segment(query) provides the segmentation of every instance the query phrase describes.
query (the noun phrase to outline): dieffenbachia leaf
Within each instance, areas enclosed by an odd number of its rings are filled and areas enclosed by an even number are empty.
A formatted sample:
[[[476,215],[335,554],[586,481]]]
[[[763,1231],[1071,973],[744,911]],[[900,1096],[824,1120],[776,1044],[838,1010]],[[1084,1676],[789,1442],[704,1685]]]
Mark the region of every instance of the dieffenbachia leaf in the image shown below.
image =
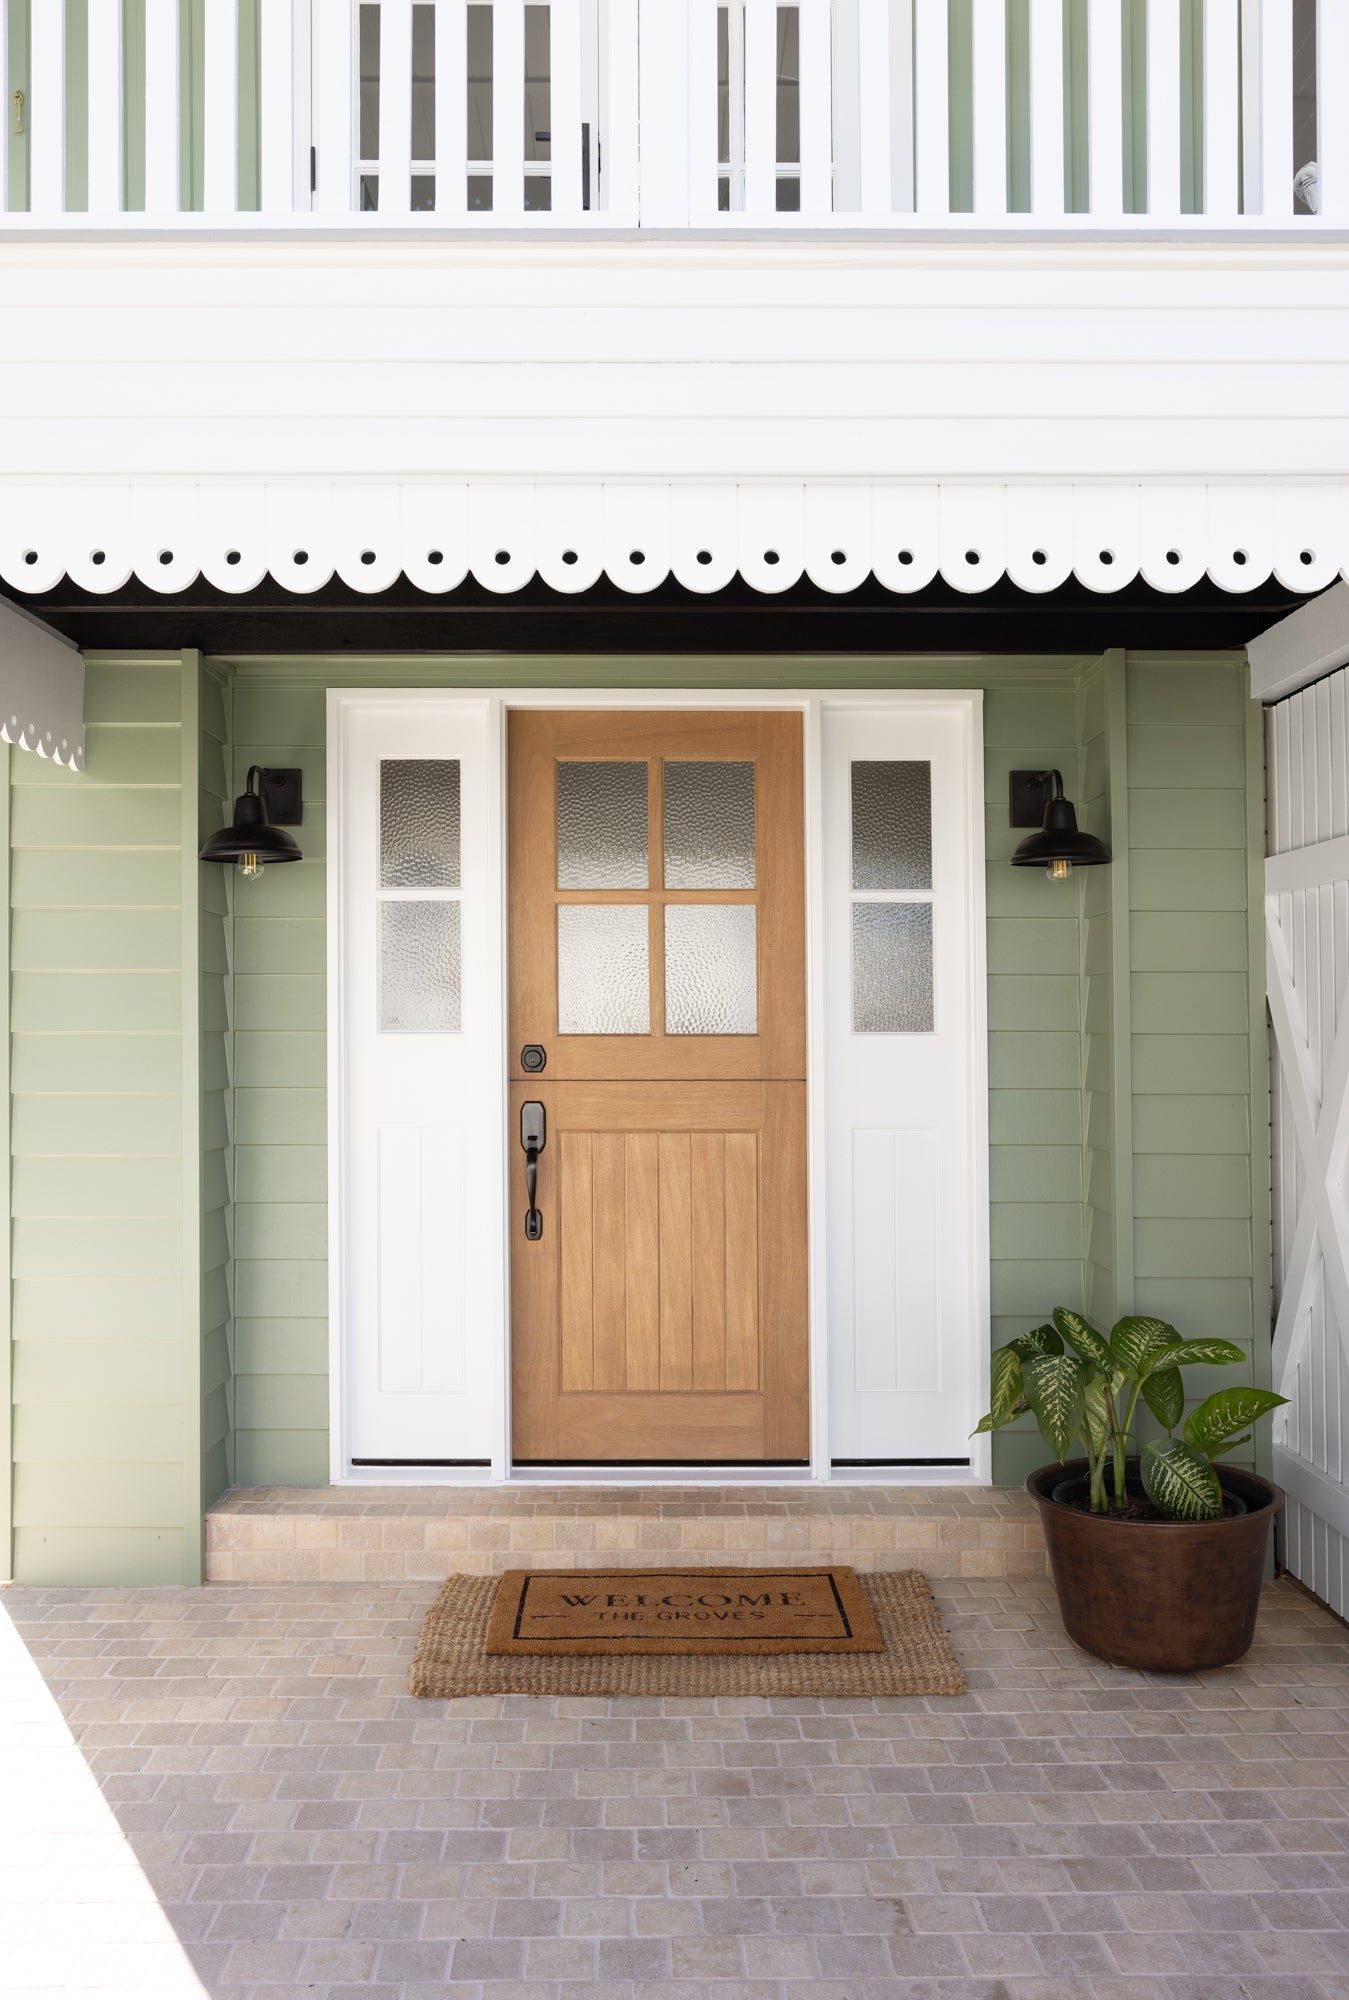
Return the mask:
[[[1043,1324],[1015,1338],[1008,1345],[1011,1351],[1023,1362],[1043,1356],[1057,1356],[1063,1353],[1063,1343],[1052,1325]]]
[[[1147,1495],[1167,1519],[1179,1521],[1199,1521],[1221,1518],[1222,1498],[1219,1480],[1209,1460],[1180,1438],[1145,1443],[1141,1456],[1141,1476]]]
[[[1084,1316],[1070,1309],[1055,1308],[1052,1317],[1055,1328],[1069,1348],[1107,1375],[1113,1372],[1117,1364],[1106,1339]]]
[[[1106,1378],[1098,1373],[1093,1373],[1084,1388],[1084,1428],[1092,1457],[1098,1458],[1112,1440],[1108,1399],[1109,1385]]]
[[[993,1431],[1008,1422],[1019,1408],[1024,1408],[1021,1358],[1009,1347],[1005,1346],[994,1351],[991,1358],[991,1391],[990,1410],[976,1428],[974,1435]]]
[[[1068,1458],[1073,1443],[1084,1426],[1084,1387],[1088,1371],[1086,1365],[1076,1357],[1062,1354],[1039,1357],[1023,1364],[1023,1380],[1026,1399],[1036,1418],[1046,1443],[1061,1463]]]
[[[1171,1357],[1168,1353],[1161,1357],[1161,1362],[1145,1377],[1142,1387],[1142,1394],[1149,1408],[1162,1426],[1170,1433],[1183,1416],[1185,1399],[1183,1379],[1178,1368],[1171,1365]]]
[[[1263,1415],[1285,1403],[1287,1399],[1272,1391],[1253,1387],[1234,1387],[1217,1391],[1191,1413],[1184,1426],[1183,1437],[1197,1451],[1212,1459],[1242,1440],[1239,1435]]]
[[[1116,1361],[1136,1380],[1145,1376],[1153,1359],[1168,1349],[1181,1345],[1181,1337],[1173,1326],[1157,1319],[1141,1316],[1128,1316],[1118,1321],[1112,1330],[1110,1345]]]
[[[1219,1338],[1202,1338],[1182,1341],[1164,1351],[1154,1362],[1153,1366],[1178,1367],[1199,1363],[1214,1365],[1240,1364],[1245,1358],[1242,1350],[1230,1342]]]

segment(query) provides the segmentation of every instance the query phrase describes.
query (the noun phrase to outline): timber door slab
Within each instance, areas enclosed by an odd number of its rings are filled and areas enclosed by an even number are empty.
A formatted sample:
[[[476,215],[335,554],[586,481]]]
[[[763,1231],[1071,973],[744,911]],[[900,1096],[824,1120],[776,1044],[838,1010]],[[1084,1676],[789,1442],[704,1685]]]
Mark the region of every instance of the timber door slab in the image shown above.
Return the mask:
[[[807,1450],[807,1352],[804,869],[801,718],[795,714],[521,713],[509,718],[512,1251],[513,1452],[517,1460],[704,1462],[805,1458]],[[539,1237],[525,1236],[521,1108],[542,1103],[548,1132],[538,1166]],[[545,1051],[542,1073],[521,1062],[528,1046]]]

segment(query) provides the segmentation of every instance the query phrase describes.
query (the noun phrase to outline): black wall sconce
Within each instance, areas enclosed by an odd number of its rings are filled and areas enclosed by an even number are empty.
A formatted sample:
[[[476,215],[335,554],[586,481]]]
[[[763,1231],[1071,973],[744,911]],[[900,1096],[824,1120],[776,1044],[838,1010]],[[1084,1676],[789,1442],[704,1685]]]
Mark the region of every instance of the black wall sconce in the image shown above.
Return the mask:
[[[1062,776],[1057,770],[1037,771],[1020,770],[1010,772],[1010,823],[1013,827],[1032,826],[1040,828],[1019,843],[1010,860],[1015,867],[1043,867],[1050,881],[1068,880],[1074,867],[1109,864],[1112,854],[1099,839],[1078,829],[1075,808],[1064,796]]]
[[[270,769],[253,765],[247,775],[245,793],[236,799],[232,825],[209,836],[200,852],[200,860],[237,865],[240,875],[250,879],[262,874],[265,865],[299,861],[303,855],[295,840],[282,828],[302,824],[301,770],[297,768]]]

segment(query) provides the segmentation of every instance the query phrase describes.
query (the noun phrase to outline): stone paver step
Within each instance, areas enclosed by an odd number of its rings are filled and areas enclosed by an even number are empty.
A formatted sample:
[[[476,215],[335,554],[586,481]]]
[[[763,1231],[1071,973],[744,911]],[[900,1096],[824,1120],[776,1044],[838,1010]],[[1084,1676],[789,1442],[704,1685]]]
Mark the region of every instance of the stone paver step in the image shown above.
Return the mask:
[[[1029,1498],[1020,1488],[935,1487],[518,1487],[487,1484],[469,1487],[237,1487],[220,1498],[205,1517],[208,1582],[435,1582],[450,1571],[489,1574],[534,1563],[581,1568],[598,1561],[629,1567],[675,1560],[743,1565],[798,1559],[848,1562],[860,1571],[916,1567],[937,1578],[1005,1578],[1047,1575],[1042,1533]]]

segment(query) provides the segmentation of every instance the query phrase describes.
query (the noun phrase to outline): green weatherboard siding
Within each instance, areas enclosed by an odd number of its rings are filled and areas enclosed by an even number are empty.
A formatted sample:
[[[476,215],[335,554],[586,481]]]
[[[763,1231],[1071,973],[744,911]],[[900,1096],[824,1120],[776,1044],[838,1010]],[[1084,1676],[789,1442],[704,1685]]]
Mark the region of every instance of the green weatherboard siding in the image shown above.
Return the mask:
[[[88,772],[80,778],[11,753],[15,1569],[26,1580],[180,1581],[199,1574],[199,1508],[228,1484],[323,1482],[327,1475],[325,690],[327,685],[983,686],[985,699],[993,1340],[1078,1300],[1102,1320],[1136,1306],[1250,1347],[1257,1380],[1268,1363],[1268,1199],[1259,898],[1263,816],[1258,714],[1245,698],[1245,662],[1232,655],[1165,658],[1119,653],[1096,659],[907,658],[199,661],[195,655],[90,659]],[[201,832],[220,823],[252,762],[300,765],[304,773],[303,862],[246,885],[194,859]],[[1008,866],[1007,771],[1058,764],[1088,826],[1115,844],[1116,863],[1062,887]],[[1038,1434],[1016,1429],[994,1439],[996,1476],[1013,1481],[1044,1456]]]

